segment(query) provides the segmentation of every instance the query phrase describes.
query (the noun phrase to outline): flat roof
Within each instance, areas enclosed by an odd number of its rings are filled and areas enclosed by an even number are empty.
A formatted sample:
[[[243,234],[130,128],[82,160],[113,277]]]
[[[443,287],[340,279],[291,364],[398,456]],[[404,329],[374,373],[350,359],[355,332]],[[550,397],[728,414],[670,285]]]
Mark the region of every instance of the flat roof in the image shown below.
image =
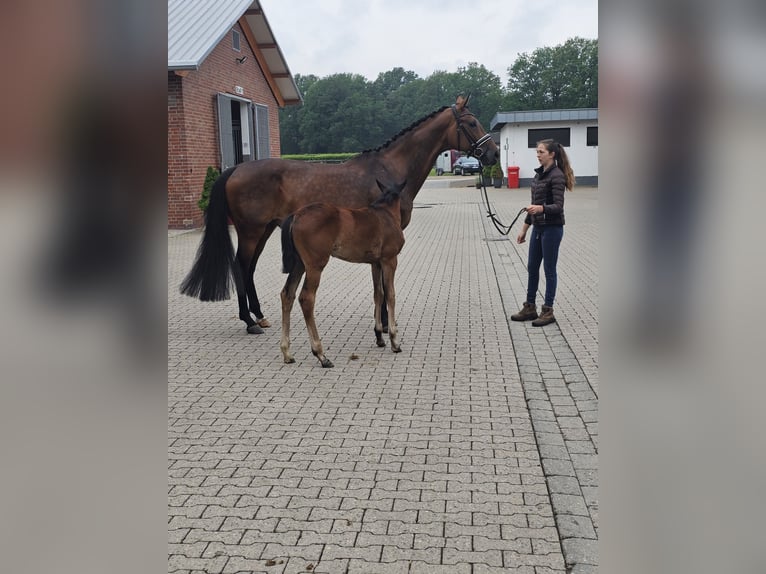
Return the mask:
[[[490,130],[498,129],[504,125],[510,123],[534,123],[552,121],[563,121],[594,120],[598,120],[598,108],[577,108],[573,109],[535,110],[528,111],[497,112],[490,122]]]

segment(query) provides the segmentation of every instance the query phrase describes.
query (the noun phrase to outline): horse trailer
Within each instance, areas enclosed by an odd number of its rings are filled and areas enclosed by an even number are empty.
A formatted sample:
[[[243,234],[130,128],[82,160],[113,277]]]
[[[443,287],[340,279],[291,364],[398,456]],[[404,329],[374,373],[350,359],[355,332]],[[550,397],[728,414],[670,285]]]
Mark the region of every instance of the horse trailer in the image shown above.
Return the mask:
[[[460,155],[459,150],[448,150],[438,154],[435,166],[437,176],[447,172],[452,172],[452,168],[454,163]]]

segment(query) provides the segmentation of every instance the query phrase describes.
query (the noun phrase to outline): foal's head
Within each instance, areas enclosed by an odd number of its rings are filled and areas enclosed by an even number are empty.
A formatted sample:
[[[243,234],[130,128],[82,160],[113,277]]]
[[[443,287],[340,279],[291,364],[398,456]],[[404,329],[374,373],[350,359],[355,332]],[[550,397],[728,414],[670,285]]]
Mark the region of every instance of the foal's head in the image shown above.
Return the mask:
[[[374,206],[389,206],[391,205],[400,199],[401,193],[406,185],[406,180],[399,184],[384,185],[378,179],[376,182],[383,195],[371,204]]]

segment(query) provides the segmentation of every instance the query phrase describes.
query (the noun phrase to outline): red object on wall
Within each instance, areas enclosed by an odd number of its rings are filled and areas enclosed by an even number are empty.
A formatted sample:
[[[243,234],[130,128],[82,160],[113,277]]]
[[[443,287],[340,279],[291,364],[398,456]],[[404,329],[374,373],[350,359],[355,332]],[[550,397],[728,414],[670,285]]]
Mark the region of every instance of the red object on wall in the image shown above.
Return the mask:
[[[519,188],[519,174],[520,168],[517,166],[508,166],[507,170],[508,188]]]

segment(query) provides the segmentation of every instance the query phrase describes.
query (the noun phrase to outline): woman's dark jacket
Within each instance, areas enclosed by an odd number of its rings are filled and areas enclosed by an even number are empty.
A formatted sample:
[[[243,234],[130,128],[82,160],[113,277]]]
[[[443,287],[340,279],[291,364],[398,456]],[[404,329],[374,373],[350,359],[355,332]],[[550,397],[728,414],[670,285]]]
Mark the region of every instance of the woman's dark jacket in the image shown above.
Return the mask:
[[[565,224],[564,209],[565,177],[562,170],[554,164],[548,171],[544,171],[542,165],[535,170],[536,174],[531,185],[531,205],[544,205],[543,213],[533,215],[527,214],[524,222],[531,225],[561,225]]]

